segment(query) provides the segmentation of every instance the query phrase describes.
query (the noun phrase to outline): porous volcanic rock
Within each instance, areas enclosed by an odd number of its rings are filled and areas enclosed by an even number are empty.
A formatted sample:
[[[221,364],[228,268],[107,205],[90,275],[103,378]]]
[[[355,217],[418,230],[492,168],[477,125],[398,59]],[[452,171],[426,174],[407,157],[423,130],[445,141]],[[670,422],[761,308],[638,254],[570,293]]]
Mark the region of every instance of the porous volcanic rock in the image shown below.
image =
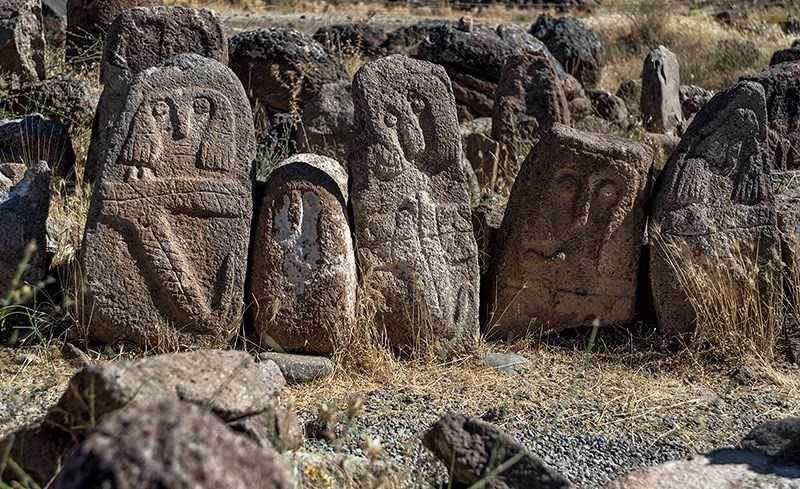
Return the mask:
[[[580,20],[569,17],[554,18],[546,13],[541,15],[531,27],[529,32],[544,43],[552,54],[563,66],[566,71],[576,77],[585,88],[594,88],[599,80],[602,67],[605,63],[605,51],[599,37]]]
[[[40,0],[4,0],[0,6],[0,73],[10,73],[12,86],[18,86],[22,83],[30,81],[37,81],[45,78],[45,43],[43,34],[42,11],[42,5]]]

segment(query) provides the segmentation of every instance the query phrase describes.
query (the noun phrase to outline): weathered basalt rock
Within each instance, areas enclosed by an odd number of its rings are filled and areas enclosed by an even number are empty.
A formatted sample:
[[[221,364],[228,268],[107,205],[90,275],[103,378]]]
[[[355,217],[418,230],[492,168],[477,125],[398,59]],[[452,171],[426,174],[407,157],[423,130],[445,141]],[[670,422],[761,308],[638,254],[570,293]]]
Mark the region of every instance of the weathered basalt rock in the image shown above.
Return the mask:
[[[583,22],[577,19],[569,17],[554,18],[548,14],[542,14],[530,28],[530,33],[544,43],[552,54],[563,66],[566,71],[576,77],[585,88],[594,88],[599,80],[602,67],[605,63],[605,51],[599,38],[594,32],[587,28]]]
[[[587,90],[586,93],[591,102],[595,114],[606,120],[613,121],[623,121],[628,118],[628,113],[625,101],[618,97],[604,90]]]
[[[625,102],[629,114],[639,117],[641,112],[640,106],[642,87],[642,83],[641,79],[630,79],[622,81],[615,95]]]
[[[0,100],[0,106],[11,112],[22,114],[40,113],[49,120],[57,121],[66,126],[71,131],[77,127],[87,125],[91,122],[97,103],[99,92],[84,78],[64,74],[60,74],[46,80],[25,84],[21,88],[10,91],[6,100]]]
[[[323,44],[329,51],[375,57],[384,54],[389,35],[381,28],[360,23],[358,24],[340,24],[320,27],[313,36],[313,39]]]
[[[683,116],[684,120],[688,120],[701,110],[704,105],[713,97],[713,93],[695,85],[681,85],[679,93]]]
[[[650,275],[660,330],[667,335],[678,335],[694,331],[697,318],[691,301],[704,301],[706,292],[722,286],[728,295],[758,287],[763,307],[780,309],[780,248],[770,170],[767,131],[767,111],[764,90],[758,83],[741,82],[735,86],[716,94],[695,117],[661,174],[656,187],[650,229],[653,246],[650,262]]]
[[[385,329],[396,347],[413,346],[419,341],[438,342],[445,348],[468,350],[475,346],[478,335],[478,273],[477,250],[470,222],[470,206],[463,173],[458,122],[450,82],[444,70],[434,64],[394,55],[364,65],[356,75],[353,84],[355,111],[355,138],[350,157],[351,195],[358,256],[367,291],[377,308],[376,323]]]
[[[769,421],[761,424],[749,432],[740,443],[741,448],[786,460],[793,463],[800,463],[800,418],[794,417]]]
[[[770,66],[772,66],[781,63],[789,62],[800,61],[800,48],[794,47],[785,49],[774,52],[770,60]]]
[[[318,42],[294,29],[286,28],[272,28],[243,32],[229,40],[230,67],[240,79],[252,103],[262,105],[270,115],[279,112],[302,111],[308,102],[324,84],[346,81],[348,76],[340,60],[331,54]]]
[[[88,182],[94,181],[105,154],[117,114],[122,110],[126,95],[133,79],[139,72],[164,62],[177,54],[193,53],[228,64],[228,41],[219,18],[216,13],[208,9],[196,9],[179,6],[159,6],[147,8],[133,8],[125,11],[117,17],[111,25],[104,46],[100,77],[103,87],[92,128],[92,137],[83,179]]]
[[[306,106],[302,116],[302,123],[297,132],[297,148],[303,152],[310,152],[330,157],[339,161],[346,160],[353,138],[353,125],[354,109],[350,82],[341,82],[322,85],[317,93]]]
[[[352,339],[354,325],[357,282],[355,260],[347,207],[347,173],[336,160],[312,154],[298,154],[284,161],[269,175],[258,215],[253,242],[253,256],[250,274],[252,299],[254,303],[254,327],[264,343],[274,342],[285,351],[298,352],[327,353],[346,349]]]
[[[635,314],[638,267],[645,224],[645,204],[648,175],[652,161],[652,151],[640,143],[616,137],[583,132],[557,124],[540,141],[524,162],[510,195],[501,227],[493,246],[490,279],[493,313],[488,333],[496,338],[521,337],[530,332],[561,330],[599,322],[604,327],[632,322]]]
[[[91,335],[102,342],[129,341],[140,345],[173,348],[186,344],[201,345],[225,344],[237,330],[244,305],[244,284],[252,207],[252,163],[255,152],[251,110],[240,83],[228,68],[216,61],[186,53],[136,75],[116,123],[94,189],[80,258],[86,290],[86,318]]]
[[[17,86],[25,82],[42,80],[45,76],[45,43],[43,34],[42,11],[42,5],[40,0],[4,0],[0,6],[0,72],[10,74],[12,86]]]
[[[642,73],[642,86],[640,107],[647,132],[664,133],[674,133],[682,119],[682,109],[680,99],[680,78],[679,65],[676,56],[664,46],[660,46],[648,54],[644,61]]]
[[[40,114],[33,114],[21,119],[7,120],[0,120],[0,162],[31,163],[41,161],[47,162],[55,176],[65,179],[69,178],[74,180],[74,167],[76,158],[67,127],[56,121],[45,120]]]

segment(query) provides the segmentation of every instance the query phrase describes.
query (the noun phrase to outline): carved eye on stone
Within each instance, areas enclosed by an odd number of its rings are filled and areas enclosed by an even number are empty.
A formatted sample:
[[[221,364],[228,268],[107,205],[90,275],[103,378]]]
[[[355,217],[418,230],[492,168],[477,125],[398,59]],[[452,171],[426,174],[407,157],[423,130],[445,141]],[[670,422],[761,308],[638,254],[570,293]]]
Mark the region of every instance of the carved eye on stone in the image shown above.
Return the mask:
[[[162,100],[163,101],[158,101],[153,105],[152,112],[153,116],[163,116],[169,112],[169,107],[166,102]]]
[[[425,108],[425,103],[422,99],[415,97],[410,100],[410,105],[413,112],[417,114],[421,113]]]
[[[200,114],[208,114],[211,110],[211,102],[206,98],[200,97],[195,99],[193,105],[195,113]]]
[[[558,191],[564,194],[575,194],[578,190],[579,184],[578,180],[574,175],[570,174],[564,174],[557,179],[556,186]]]
[[[396,127],[397,123],[397,118],[394,114],[388,113],[384,116],[384,122],[386,126],[392,128]]]
[[[618,189],[616,183],[610,180],[603,180],[598,188],[597,194],[600,199],[607,201],[612,202],[617,200],[619,195]]]

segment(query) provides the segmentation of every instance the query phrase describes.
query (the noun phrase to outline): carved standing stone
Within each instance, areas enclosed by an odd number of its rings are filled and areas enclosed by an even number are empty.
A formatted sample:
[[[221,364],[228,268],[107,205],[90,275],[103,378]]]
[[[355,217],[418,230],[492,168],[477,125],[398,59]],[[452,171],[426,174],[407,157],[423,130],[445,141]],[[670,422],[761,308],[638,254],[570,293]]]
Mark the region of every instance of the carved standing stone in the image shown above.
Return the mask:
[[[678,126],[682,119],[682,109],[680,99],[680,80],[679,65],[676,56],[664,46],[660,46],[648,54],[644,61],[642,73],[642,87],[640,107],[647,131],[657,133],[673,133]]]
[[[347,216],[347,174],[337,161],[312,154],[300,154],[283,161],[269,176],[258,216],[253,244],[251,283],[255,329],[262,338],[268,337],[284,350],[319,353],[330,353],[347,347],[351,340],[353,331],[357,282],[351,231]]]
[[[597,319],[603,327],[632,322],[635,313],[638,266],[644,232],[647,177],[652,161],[652,150],[640,143],[616,137],[582,132],[556,123],[532,151],[524,162],[510,195],[501,227],[492,249],[491,290],[494,296],[490,305],[493,311],[488,334],[497,338],[520,337],[530,332],[555,331],[593,324]]]
[[[0,73],[6,72],[10,74],[12,86],[31,81],[38,81],[45,78],[45,43],[43,33],[41,0],[3,0],[0,4]]]
[[[759,287],[761,299],[766,307],[776,306],[780,278],[776,277],[780,263],[780,248],[773,191],[771,187],[765,90],[757,83],[742,82],[715,95],[696,116],[660,175],[655,192],[650,231],[652,246],[650,273],[655,305],[661,331],[668,336],[692,332],[696,325],[696,314],[692,301],[704,303],[709,290],[715,290],[712,281],[732,284],[728,294]],[[698,277],[703,285],[697,289],[694,277]]]
[[[135,75],[146,69],[157,65],[178,54],[193,53],[228,64],[228,43],[223,27],[216,13],[208,9],[195,9],[179,6],[158,6],[147,8],[132,8],[121,13],[111,24],[104,47],[100,78],[103,88],[93,122],[91,142],[88,153],[84,180],[89,182],[94,180],[108,146],[111,131],[117,115],[122,109],[129,86]]]
[[[358,256],[366,287],[377,308],[376,323],[385,329],[395,346],[414,346],[419,341],[439,341],[444,348],[470,349],[475,346],[478,335],[478,297],[479,281],[476,242],[471,228],[469,199],[462,169],[459,130],[454,99],[447,74],[440,66],[396,55],[365,64],[356,75],[353,84],[355,111],[354,145],[350,156],[351,194]]]
[[[124,340],[147,346],[204,345],[227,342],[238,328],[243,306],[244,283],[252,208],[252,166],[255,151],[251,109],[237,77],[224,64],[196,55],[179,55],[153,69],[146,70],[135,77],[114,128],[93,194],[80,258],[86,291],[85,317],[93,337],[105,342]]]

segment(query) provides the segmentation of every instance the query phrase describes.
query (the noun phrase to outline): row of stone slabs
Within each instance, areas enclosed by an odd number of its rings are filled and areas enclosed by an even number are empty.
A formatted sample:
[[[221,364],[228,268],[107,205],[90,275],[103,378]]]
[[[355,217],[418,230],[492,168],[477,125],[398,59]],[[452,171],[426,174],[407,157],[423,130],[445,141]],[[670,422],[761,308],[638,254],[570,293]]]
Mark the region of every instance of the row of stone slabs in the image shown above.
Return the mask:
[[[446,73],[440,66],[395,55],[363,65],[353,81],[356,135],[349,163],[350,181],[338,162],[314,155],[299,155],[281,165],[270,177],[256,227],[253,249],[249,250],[252,211],[252,166],[255,150],[251,109],[241,84],[229,67],[199,55],[180,55],[133,78],[110,136],[93,195],[80,260],[85,286],[85,320],[93,337],[105,342],[130,341],[146,347],[225,344],[238,330],[246,300],[253,309],[258,333],[288,350],[328,353],[351,342],[358,321],[372,320],[398,348],[431,341],[456,350],[470,350],[477,342],[479,293],[478,253],[470,221],[470,205],[460,164],[460,142],[454,99]],[[652,154],[649,148],[631,140],[581,132],[556,123],[526,159],[511,193],[502,226],[492,248],[488,282],[493,312],[486,332],[501,339],[589,324],[618,325],[634,320],[639,260],[646,219],[645,205]],[[775,284],[780,250],[770,173],[765,94],[760,84],[746,81],[718,94],[697,116],[659,179],[651,218],[652,284],[662,330],[676,334],[691,328],[694,313],[681,277],[689,266],[733,268],[735,284]],[[14,200],[26,186],[16,186],[0,210],[14,220]],[[249,298],[244,295],[249,252],[253,257]],[[761,296],[768,305],[778,303],[775,286]],[[352,244],[347,201],[351,204],[356,250]],[[357,298],[356,256],[364,289]],[[759,267],[741,268],[742,256]]]

